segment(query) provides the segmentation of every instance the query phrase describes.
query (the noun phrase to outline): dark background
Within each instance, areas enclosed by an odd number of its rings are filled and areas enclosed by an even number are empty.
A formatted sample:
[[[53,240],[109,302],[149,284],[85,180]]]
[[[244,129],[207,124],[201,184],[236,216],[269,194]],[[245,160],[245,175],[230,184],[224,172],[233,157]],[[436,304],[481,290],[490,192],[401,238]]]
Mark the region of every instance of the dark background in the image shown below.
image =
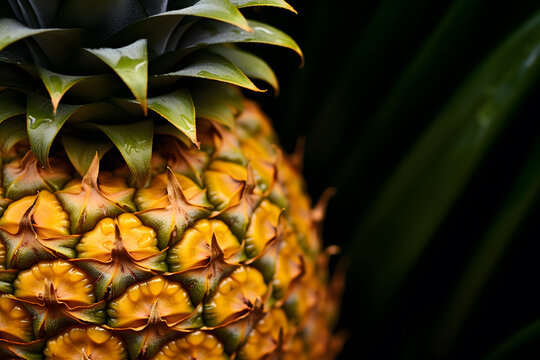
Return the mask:
[[[502,134],[495,141],[417,261],[389,303],[382,308],[374,306],[368,288],[370,269],[362,263],[362,248],[353,245],[360,240],[355,236],[357,227],[385,180],[463,81],[502,40],[540,9],[539,1],[471,1],[471,16],[456,20],[459,25],[446,46],[441,47],[425,65],[426,81],[418,81],[414,87],[398,91],[399,107],[391,116],[400,118],[390,127],[383,122],[378,125],[376,115],[384,111],[387,98],[404,71],[455,2],[446,0],[370,1],[290,1],[300,15],[269,8],[248,15],[264,20],[287,32],[300,44],[305,54],[305,67],[298,69],[299,60],[293,53],[282,49],[255,49],[266,56],[280,79],[281,92],[277,98],[271,92],[254,96],[272,118],[285,150],[292,152],[300,135],[306,138],[304,173],[310,194],[315,202],[327,186],[337,186],[338,193],[330,202],[324,226],[325,245],[338,244],[350,263],[339,328],[348,330],[349,338],[339,359],[449,358],[454,359],[481,358],[516,331],[540,317],[540,297],[537,290],[539,245],[538,215],[540,208],[537,202],[524,218],[485,286],[452,345],[438,351],[434,339],[440,328],[441,315],[485,229],[490,224],[537,140],[540,128],[540,81],[536,83],[513,112]],[[378,126],[381,136],[375,144],[368,130]],[[528,356],[540,346],[533,344],[522,352]],[[348,155],[355,151],[363,154],[348,161]]]

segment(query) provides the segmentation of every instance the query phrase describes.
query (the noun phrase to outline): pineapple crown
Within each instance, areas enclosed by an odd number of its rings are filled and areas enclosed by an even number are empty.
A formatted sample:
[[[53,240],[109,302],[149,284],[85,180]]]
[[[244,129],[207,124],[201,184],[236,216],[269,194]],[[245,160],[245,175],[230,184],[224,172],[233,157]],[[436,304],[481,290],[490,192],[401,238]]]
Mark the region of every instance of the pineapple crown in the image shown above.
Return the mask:
[[[302,57],[301,49],[288,35],[273,27],[257,21],[246,20],[240,9],[256,6],[272,6],[294,11],[284,0],[9,0],[0,4],[0,126],[0,152],[5,154],[17,143],[27,137],[33,154],[43,166],[49,167],[49,153],[55,139],[59,139],[75,169],[82,175],[87,171],[96,153],[101,157],[114,146],[119,150],[135,178],[142,183],[149,173],[154,133],[171,135],[188,144],[198,145],[196,133],[196,117],[210,119],[231,128],[237,113],[241,111],[242,99],[239,88],[261,91],[249,78],[263,80],[278,91],[278,83],[272,70],[264,60],[237,47],[236,43],[260,43],[276,45],[292,49]]]

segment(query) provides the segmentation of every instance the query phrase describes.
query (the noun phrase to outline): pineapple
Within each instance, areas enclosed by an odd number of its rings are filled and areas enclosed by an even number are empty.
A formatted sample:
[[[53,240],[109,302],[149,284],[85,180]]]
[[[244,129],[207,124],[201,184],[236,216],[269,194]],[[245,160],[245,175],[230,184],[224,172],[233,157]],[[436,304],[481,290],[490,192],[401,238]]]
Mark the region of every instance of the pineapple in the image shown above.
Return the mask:
[[[254,6],[272,6],[295,11],[282,0],[168,0],[72,0],[40,1],[13,0],[0,5],[0,162],[2,174],[0,192],[0,359],[330,359],[336,356],[342,340],[331,332],[342,282],[327,280],[327,259],[331,252],[321,249],[319,230],[324,204],[312,209],[295,159],[282,154],[270,123],[256,104],[243,98],[240,88],[261,91],[249,78],[265,81],[277,90],[276,78],[266,62],[234,44],[243,42],[264,43],[287,47],[302,55],[293,39],[269,25],[245,19],[239,9]]]

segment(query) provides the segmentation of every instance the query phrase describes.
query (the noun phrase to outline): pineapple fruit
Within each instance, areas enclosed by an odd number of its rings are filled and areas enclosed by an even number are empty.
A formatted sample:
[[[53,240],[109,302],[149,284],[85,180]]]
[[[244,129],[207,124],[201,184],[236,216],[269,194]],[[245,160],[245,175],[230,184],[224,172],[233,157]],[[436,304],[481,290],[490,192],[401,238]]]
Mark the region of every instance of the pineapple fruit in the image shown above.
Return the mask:
[[[246,20],[239,9],[255,6],[273,6],[295,11],[282,0],[201,0],[197,1],[137,0],[61,0],[40,2],[13,0],[0,5],[0,140],[1,162],[0,213],[0,359],[334,359],[342,340],[332,334],[342,280],[328,281],[327,262],[330,251],[322,251],[319,231],[324,202],[313,210],[298,169],[299,159],[282,154],[270,123],[255,103],[244,99],[239,87],[260,91],[249,78],[263,80],[278,90],[274,74],[263,60],[235,46],[241,42],[267,43],[287,47],[302,55],[292,38],[267,24]]]

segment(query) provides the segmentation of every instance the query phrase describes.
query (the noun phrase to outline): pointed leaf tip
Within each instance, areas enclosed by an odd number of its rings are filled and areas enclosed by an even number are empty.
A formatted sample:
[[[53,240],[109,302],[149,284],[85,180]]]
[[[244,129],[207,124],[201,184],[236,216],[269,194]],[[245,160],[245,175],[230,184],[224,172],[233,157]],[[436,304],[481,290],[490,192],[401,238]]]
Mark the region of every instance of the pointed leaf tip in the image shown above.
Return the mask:
[[[216,20],[230,24],[243,30],[249,32],[253,32],[248,22],[239,10],[230,2],[226,0],[200,0],[189,7],[164,13],[157,16],[178,15],[189,15],[208,18]]]
[[[121,78],[131,91],[140,104],[146,115],[147,109],[148,70],[147,39],[140,39],[130,45],[120,48],[85,49],[100,59],[105,63]]]
[[[304,58],[303,53],[298,45],[289,35],[278,29],[264,23],[252,20],[247,20],[253,32],[244,31],[228,24],[211,21],[201,21],[194,25],[186,35],[180,48],[187,49],[217,44],[236,43],[259,43],[279,46],[291,49],[299,55],[301,59],[301,67],[304,63]]]
[[[28,27],[13,19],[7,18],[2,18],[0,21],[0,50],[2,50],[8,46],[18,41],[28,37],[45,33],[56,32],[71,32],[71,29],[36,29]]]
[[[270,66],[262,59],[248,52],[244,51],[232,46],[220,45],[217,45],[208,47],[208,50],[224,57],[237,66],[243,73],[249,77],[265,81],[272,86],[276,94],[279,93],[279,84],[276,75]]]
[[[282,0],[230,0],[228,1],[238,8],[242,8],[258,6],[265,6],[276,7],[288,10],[295,14],[299,14],[291,5],[286,2]]]
[[[88,76],[72,76],[55,73],[46,69],[40,68],[38,66],[37,70],[39,75],[48,91],[51,98],[51,102],[53,107],[53,113],[56,113],[57,108],[59,103],[61,99],[68,90],[73,86],[82,80],[88,78]]]
[[[148,107],[166,119],[189,138],[195,145],[199,146],[196,135],[196,128],[195,107],[191,95],[187,89],[183,88],[177,91],[158,97],[148,99]]]
[[[49,168],[49,164],[48,157],[51,146],[56,136],[67,120],[80,106],[76,105],[60,105],[55,114],[51,103],[48,99],[38,95],[28,95],[27,114],[27,128],[31,149],[35,156],[42,165]]]
[[[228,83],[246,88],[250,90],[260,92],[264,91],[255,86],[247,76],[234,64],[226,58],[220,55],[206,51],[199,51],[193,58],[189,65],[182,69],[177,71],[162,75],[159,75],[166,77],[175,76],[182,77],[180,76],[193,77],[207,79]]]
[[[79,175],[84,176],[88,171],[92,164],[96,161],[95,157],[98,156],[98,162],[103,156],[113,145],[109,142],[101,142],[88,140],[64,135],[66,136],[62,136],[62,143],[70,161]]]
[[[104,132],[113,142],[124,158],[130,170],[135,178],[140,184],[144,184],[151,170],[152,143],[153,139],[153,124],[152,120],[146,120],[141,122],[125,125],[94,125]]]

